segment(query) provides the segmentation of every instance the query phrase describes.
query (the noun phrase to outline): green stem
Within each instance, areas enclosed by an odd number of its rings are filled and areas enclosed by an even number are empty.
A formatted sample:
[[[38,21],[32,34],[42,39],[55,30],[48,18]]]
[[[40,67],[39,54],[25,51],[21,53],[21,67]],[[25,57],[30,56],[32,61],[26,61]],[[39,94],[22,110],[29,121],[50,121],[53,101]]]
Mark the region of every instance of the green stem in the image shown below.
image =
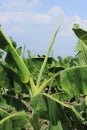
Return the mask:
[[[53,45],[58,31],[59,30],[62,23],[62,14],[60,14],[60,20],[58,24],[57,28],[54,34],[50,43],[50,45],[47,52],[46,56],[42,65],[41,68],[38,78],[37,83],[37,87],[39,87],[42,75],[44,71],[48,58]]]
[[[77,111],[74,106],[71,106],[72,111],[74,112],[78,119],[82,122],[86,121],[85,120]]]
[[[34,96],[37,90],[32,77],[30,77],[30,78],[29,82],[30,80],[31,92],[31,96]]]
[[[37,90],[35,94],[36,95],[42,92],[45,87],[46,87],[49,82],[53,80],[53,79],[59,75],[59,72],[56,73],[51,77],[43,82],[41,85]]]
[[[75,108],[74,106],[66,104],[57,99],[51,95],[44,93],[42,93],[43,95],[47,97],[56,102],[62,106],[67,108],[71,110],[72,110],[72,111],[81,122],[83,124],[87,124],[87,122],[85,120],[78,112]]]
[[[11,114],[7,116],[1,120],[0,121],[0,126],[2,124],[9,119],[16,116],[22,116],[20,115],[26,116],[24,115],[28,116],[23,112],[16,112],[18,113]]]
[[[44,93],[42,93],[43,95],[47,97],[61,105],[69,109],[71,109],[71,106],[62,102],[51,95]]]

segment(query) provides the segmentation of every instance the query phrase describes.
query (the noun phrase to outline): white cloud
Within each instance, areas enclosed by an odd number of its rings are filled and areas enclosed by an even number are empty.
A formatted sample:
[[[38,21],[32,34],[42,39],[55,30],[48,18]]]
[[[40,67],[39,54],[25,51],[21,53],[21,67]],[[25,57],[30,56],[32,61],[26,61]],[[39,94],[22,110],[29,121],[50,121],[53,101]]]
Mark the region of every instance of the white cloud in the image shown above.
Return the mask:
[[[55,24],[56,23],[58,23],[60,15],[60,13],[61,11],[63,15],[63,11],[59,6],[55,6],[53,7],[49,10],[48,10],[47,14],[51,17],[51,22]]]
[[[33,0],[33,2],[32,3],[22,0],[20,3],[20,0],[17,2],[15,2],[12,0],[11,3],[4,5],[5,7],[4,13],[2,10],[0,13],[0,23],[3,25],[4,24],[8,25],[6,24],[10,24],[10,26],[14,26],[13,25],[15,26],[19,24],[19,25],[23,25],[25,23],[26,26],[30,24],[39,24],[43,25],[44,24],[49,24],[47,25],[58,23],[59,17],[59,13],[61,9],[60,8],[56,6],[50,9],[45,13],[38,13],[33,11],[33,9],[31,10],[30,8],[29,10],[25,9],[25,7],[26,5],[26,8],[30,6],[31,7],[30,5],[32,4],[32,6],[34,6],[40,3],[38,2],[41,0]],[[20,8],[19,7],[23,7],[22,8],[24,7],[24,9],[20,10],[16,10]],[[11,11],[10,9],[12,8],[13,10]],[[9,5],[9,10],[8,8]],[[24,4],[25,6],[23,6]]]
[[[51,17],[49,15],[45,14],[33,14],[32,17],[32,19],[31,19],[34,24],[49,24],[51,20]]]
[[[38,24],[49,24],[47,25],[58,23],[60,12],[61,9],[57,6],[54,6],[54,7],[50,9],[45,13],[33,13],[31,17],[32,22]]]
[[[3,0],[2,2],[1,0],[1,4],[0,2],[1,6],[0,9],[4,11],[5,10],[6,12],[6,10],[11,11],[15,11],[15,10],[19,11],[23,10],[22,11],[24,10],[29,11],[27,10],[31,10],[40,5],[42,0],[30,0],[32,1],[24,0],[10,0],[6,1],[8,0]]]
[[[56,6],[53,7],[49,10],[48,10],[47,14],[48,12],[48,16],[49,15],[56,18],[57,17],[59,17],[61,9],[60,7]]]
[[[0,23],[3,24],[11,24],[12,27],[14,23],[15,24],[21,24],[25,23],[26,26],[26,22],[28,25],[29,23],[32,24],[30,23],[35,24],[49,24],[51,21],[51,16],[50,16],[47,14],[42,14],[30,12],[25,12],[27,11],[23,12],[24,11],[16,12],[18,11],[10,12],[11,11],[8,12],[0,13]]]

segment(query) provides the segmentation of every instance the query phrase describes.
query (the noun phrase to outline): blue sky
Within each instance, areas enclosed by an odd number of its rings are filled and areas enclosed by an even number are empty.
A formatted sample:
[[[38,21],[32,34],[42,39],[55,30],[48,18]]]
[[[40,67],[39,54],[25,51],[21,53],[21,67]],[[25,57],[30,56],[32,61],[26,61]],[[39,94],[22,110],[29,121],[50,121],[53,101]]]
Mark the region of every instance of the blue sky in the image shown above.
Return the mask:
[[[14,40],[18,43],[18,46],[24,46],[26,43],[26,51],[28,49],[32,51],[32,53],[41,55],[46,53],[48,47],[53,34],[57,26],[59,19],[59,14],[60,10],[62,11],[63,15],[63,20],[62,25],[57,35],[54,46],[53,47],[54,56],[56,57],[60,55],[61,56],[65,57],[69,55],[74,55],[74,49],[76,45],[77,39],[75,35],[72,30],[72,27],[74,23],[76,23],[80,24],[81,27],[87,29],[87,4],[87,0],[80,1],[78,0],[68,1],[70,0],[0,0],[0,24],[1,24],[4,31],[8,37],[11,36],[12,36]]]

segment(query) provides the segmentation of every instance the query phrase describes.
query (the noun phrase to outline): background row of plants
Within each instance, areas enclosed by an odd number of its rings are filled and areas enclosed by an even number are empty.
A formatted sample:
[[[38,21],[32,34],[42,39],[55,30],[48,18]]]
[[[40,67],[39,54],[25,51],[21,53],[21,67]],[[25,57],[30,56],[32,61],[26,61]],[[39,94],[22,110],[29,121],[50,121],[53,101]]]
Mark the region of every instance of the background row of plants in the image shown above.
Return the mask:
[[[78,42],[75,49],[76,53],[75,57],[69,56],[62,58],[60,55],[56,60],[52,57],[50,57],[50,53],[58,31],[61,25],[61,17],[58,26],[53,36],[48,49],[46,55],[42,56],[33,56],[29,50],[28,53],[28,57],[24,57],[23,52],[23,47],[17,47],[17,43],[10,37],[9,40],[5,35],[1,27],[0,28],[0,50],[1,48],[0,55],[0,130],[86,130],[87,128],[87,71],[87,31],[80,28],[78,24],[73,24],[73,30],[78,38]]]

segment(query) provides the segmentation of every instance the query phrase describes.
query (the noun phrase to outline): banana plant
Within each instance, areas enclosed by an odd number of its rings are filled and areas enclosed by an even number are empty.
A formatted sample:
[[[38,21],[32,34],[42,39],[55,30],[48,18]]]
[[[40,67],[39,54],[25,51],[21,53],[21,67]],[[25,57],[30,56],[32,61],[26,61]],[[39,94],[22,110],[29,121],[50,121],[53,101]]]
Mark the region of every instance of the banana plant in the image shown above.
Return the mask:
[[[4,33],[1,27],[0,28],[0,48],[7,52],[10,52],[12,57],[14,60],[16,64],[18,69],[18,73],[22,82],[24,83],[28,83],[29,81],[31,88],[31,95],[34,96],[40,93],[41,93],[48,83],[52,80],[57,76],[58,76],[58,73],[54,74],[53,76],[46,80],[42,83],[40,85],[41,78],[43,74],[47,61],[48,58],[50,53],[56,37],[58,31],[61,25],[62,21],[62,15],[60,12],[60,20],[56,29],[56,31],[55,31],[49,46],[46,56],[41,67],[41,69],[37,80],[37,84],[35,84],[33,80],[32,75],[29,68],[28,69],[23,60],[19,55],[13,45],[11,41],[11,40],[8,39]]]
[[[27,124],[28,120],[30,122],[33,128],[31,129],[36,130],[43,130],[42,125],[46,121],[49,130],[58,130],[56,129],[65,130],[80,130],[78,129],[85,130],[87,127],[87,74],[87,31],[82,30],[77,24],[74,24],[73,29],[73,30],[79,39],[76,48],[77,54],[73,60],[75,59],[75,65],[69,65],[72,59],[71,57],[65,58],[64,60],[60,57],[59,56],[59,61],[57,65],[55,66],[51,66],[54,68],[50,68],[50,73],[54,69],[56,70],[49,76],[50,74],[43,78],[44,73],[48,62],[50,53],[59,29],[60,29],[62,21],[62,15],[60,15],[60,20],[51,41],[45,57],[43,58],[43,62],[40,67],[38,76],[37,77],[35,72],[35,79],[34,77],[30,66],[27,66],[26,61],[19,55],[18,51],[14,46],[11,40],[7,38],[2,29],[2,27],[0,27],[0,48],[10,54],[14,61],[16,65],[16,72],[15,69],[9,69],[10,71],[8,75],[8,67],[6,67],[3,63],[0,67],[0,74],[3,74],[3,78],[1,75],[0,80],[0,81],[3,80],[0,84],[1,89],[0,90],[4,92],[2,93],[1,91],[0,99],[2,107],[1,109],[0,107],[0,129],[5,130],[10,129],[14,130],[14,126],[14,123],[17,127],[18,128],[15,127],[16,130],[28,129],[24,127],[23,126]],[[9,78],[6,77],[10,74],[14,76],[15,78],[16,79],[12,82],[11,80],[12,85],[14,84],[17,93],[15,95],[11,93],[11,97],[9,94],[7,96],[7,89],[9,89],[10,83]],[[21,110],[24,110],[22,109],[17,109],[19,108],[14,106],[13,99],[18,104],[24,104],[28,110],[24,108],[25,112]],[[46,92],[45,93],[45,89],[50,83],[50,86],[54,85],[55,92],[50,91]],[[22,87],[26,87],[29,91],[29,95],[28,96],[28,92],[21,90],[17,90],[18,89]],[[30,112],[28,107],[29,103],[31,105],[32,113],[28,113]],[[12,113],[9,113],[7,108],[9,108],[12,107]],[[26,92],[21,94],[24,94],[22,95],[21,95],[20,91]],[[21,125],[20,121],[24,123]],[[27,97],[28,101],[25,101]],[[20,112],[16,112],[20,110],[22,111]],[[55,82],[54,78],[55,80],[56,78],[56,84]],[[41,120],[41,119],[45,119],[46,120]],[[7,88],[3,90],[3,88]],[[7,105],[7,101],[9,105]],[[34,68],[37,69],[37,67]],[[8,85],[5,84],[8,83]],[[20,97],[23,96],[23,98]],[[14,89],[13,87],[12,90]]]
[[[55,31],[49,46],[46,56],[44,59],[37,81],[37,83],[35,84],[32,74],[29,67],[27,67],[23,59],[18,53],[12,42],[12,40],[8,39],[2,29],[2,27],[0,27],[0,48],[6,52],[6,53],[10,53],[10,54],[14,61],[15,62],[17,71],[16,72],[18,76],[19,77],[21,82],[26,85],[27,83],[28,85],[28,87],[31,98],[31,103],[36,97],[37,96],[41,93],[42,93],[44,89],[47,85],[50,82],[54,79],[59,75],[59,72],[58,72],[54,74],[49,78],[45,80],[41,83],[41,79],[44,72],[45,67],[51,51],[53,45],[58,31],[61,25],[62,21],[62,16],[60,13],[60,20],[56,29],[56,31]],[[4,117],[3,118],[0,122],[1,125],[0,126],[3,127],[4,122],[6,123],[9,119],[16,116],[16,117],[20,118],[21,111],[20,113],[16,113],[11,116],[12,115],[6,115],[8,116]],[[39,130],[40,128],[38,124],[38,116],[33,115],[31,119],[31,121],[30,121],[33,126],[35,130],[37,129]],[[42,95],[41,97],[42,99],[42,103],[44,103],[44,100]],[[25,116],[27,115],[23,113],[24,117]],[[37,124],[34,123],[37,122]],[[17,86],[17,81],[16,84]]]

